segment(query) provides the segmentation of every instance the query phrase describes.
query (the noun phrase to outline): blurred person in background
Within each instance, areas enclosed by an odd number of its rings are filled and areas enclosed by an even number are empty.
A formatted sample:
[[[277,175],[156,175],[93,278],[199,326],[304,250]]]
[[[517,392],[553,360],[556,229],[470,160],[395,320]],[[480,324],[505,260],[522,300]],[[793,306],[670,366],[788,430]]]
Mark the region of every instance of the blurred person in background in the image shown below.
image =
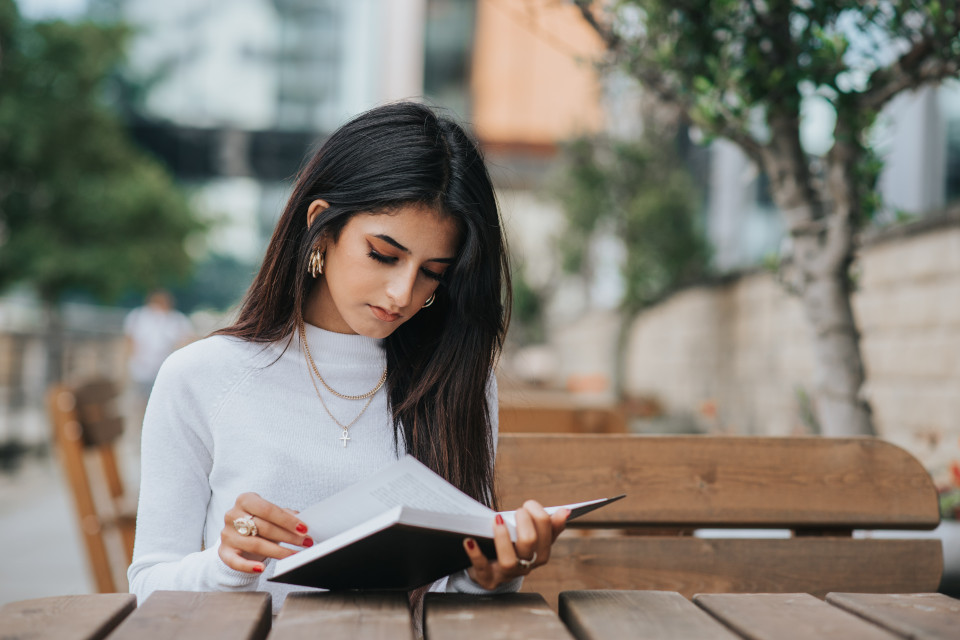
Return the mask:
[[[142,418],[145,407],[158,373],[165,359],[177,349],[191,342],[195,337],[193,328],[188,318],[182,313],[175,309],[174,300],[170,293],[164,290],[156,290],[150,293],[145,304],[130,311],[124,322],[124,330],[128,363],[128,371],[138,412],[138,418]]]
[[[497,392],[492,370],[506,331],[510,290],[505,241],[493,187],[476,143],[456,123],[415,102],[389,104],[359,115],[332,134],[301,171],[235,324],[177,351],[161,368],[143,423],[141,488],[134,556],[128,574],[131,590],[141,602],[154,590],[231,590],[271,592],[276,612],[290,591],[305,589],[268,581],[278,560],[314,544],[309,529],[295,514],[376,472],[409,453],[472,498],[494,507],[493,473],[497,431]],[[533,500],[516,511],[517,545],[499,516],[491,525],[498,556],[487,559],[474,539],[462,540],[469,568],[433,583],[434,590],[474,593],[516,592],[524,575],[546,562],[569,513],[563,509],[551,516]],[[410,595],[419,603],[425,586]]]

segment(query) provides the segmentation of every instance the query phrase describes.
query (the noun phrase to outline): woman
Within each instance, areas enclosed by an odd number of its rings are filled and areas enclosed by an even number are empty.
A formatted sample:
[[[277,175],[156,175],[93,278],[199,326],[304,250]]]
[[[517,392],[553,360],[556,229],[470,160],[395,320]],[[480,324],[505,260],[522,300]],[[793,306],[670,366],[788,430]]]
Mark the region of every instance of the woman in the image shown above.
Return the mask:
[[[510,291],[504,242],[492,185],[478,149],[459,126],[417,103],[400,103],[373,109],[343,126],[326,141],[300,175],[235,324],[173,354],[162,367],[144,418],[141,491],[134,558],[128,573],[131,589],[141,600],[156,589],[271,591],[276,611],[292,587],[268,582],[274,562],[314,543],[296,512],[374,473],[408,452],[476,500],[492,505],[497,406],[492,366],[502,343],[508,314],[501,297]],[[566,512],[548,516],[539,504],[529,500],[517,513],[518,540],[514,546],[502,521],[492,525],[498,557],[487,559],[472,539],[463,542],[471,567],[433,585],[432,589],[479,593],[517,590],[521,576],[549,559],[550,546],[565,524]]]

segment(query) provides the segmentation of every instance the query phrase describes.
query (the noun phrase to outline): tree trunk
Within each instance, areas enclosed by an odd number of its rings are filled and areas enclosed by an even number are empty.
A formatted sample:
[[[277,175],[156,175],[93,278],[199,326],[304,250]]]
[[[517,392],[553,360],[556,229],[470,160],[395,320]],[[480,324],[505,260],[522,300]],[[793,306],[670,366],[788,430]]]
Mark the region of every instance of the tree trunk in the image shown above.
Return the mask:
[[[793,116],[772,119],[771,123],[772,143],[764,150],[764,168],[770,177],[773,194],[783,214],[793,243],[791,287],[800,295],[813,335],[816,411],[823,436],[874,435],[869,405],[859,396],[865,378],[857,330],[850,300],[851,292],[847,272],[853,253],[852,225],[858,205],[851,171],[857,159],[857,147],[839,140],[829,158],[828,189],[831,207],[828,213],[813,184],[813,175],[799,140],[799,120]]]
[[[832,207],[819,243],[816,259],[805,265],[809,277],[803,296],[807,316],[813,328],[816,369],[816,400],[823,433],[830,436],[875,435],[870,407],[860,394],[865,378],[858,331],[851,304],[852,288],[849,277],[849,268],[854,256],[854,227],[862,212],[855,169],[864,151],[849,125],[850,117],[838,117],[835,132],[835,144],[826,157],[826,196]]]
[[[627,350],[631,327],[638,313],[635,309],[622,308],[617,311],[619,317],[618,332],[615,345],[612,390],[616,402],[622,402],[626,397],[626,379],[628,364],[628,355]]]
[[[835,437],[874,434],[869,406],[859,395],[865,379],[859,344],[859,336],[852,311],[849,288],[845,274],[834,273],[821,275],[807,282],[801,298],[807,318],[813,330],[816,410],[822,435]]]

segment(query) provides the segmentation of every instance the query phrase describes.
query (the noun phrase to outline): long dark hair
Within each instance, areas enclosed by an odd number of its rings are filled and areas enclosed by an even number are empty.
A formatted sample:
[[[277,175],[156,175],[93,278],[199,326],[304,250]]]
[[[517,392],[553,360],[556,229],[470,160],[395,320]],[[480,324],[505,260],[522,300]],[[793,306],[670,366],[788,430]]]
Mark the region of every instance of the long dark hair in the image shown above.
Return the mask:
[[[485,395],[494,362],[502,346],[510,311],[510,284],[506,246],[492,184],[478,146],[457,123],[418,103],[402,102],[375,108],[354,118],[332,134],[299,173],[294,190],[275,229],[262,266],[245,298],[236,324],[217,332],[257,342],[271,342],[291,337],[302,318],[304,305],[314,280],[307,275],[309,255],[324,233],[335,242],[348,220],[358,213],[387,213],[401,205],[422,205],[455,219],[462,241],[456,260],[445,272],[432,306],[407,321],[385,340],[388,372],[387,385],[395,426],[402,429],[406,450],[470,496],[494,506],[491,418]],[[308,206],[319,198],[330,204],[306,228]]]

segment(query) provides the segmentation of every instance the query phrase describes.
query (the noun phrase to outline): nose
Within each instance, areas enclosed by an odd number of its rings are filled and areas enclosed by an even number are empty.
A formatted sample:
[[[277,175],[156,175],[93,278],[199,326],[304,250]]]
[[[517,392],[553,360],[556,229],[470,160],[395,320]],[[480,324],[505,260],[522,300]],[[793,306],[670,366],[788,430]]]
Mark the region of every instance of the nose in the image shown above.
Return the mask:
[[[407,307],[410,303],[412,299],[414,286],[417,274],[416,270],[400,270],[388,281],[386,290],[387,296],[397,310]]]

